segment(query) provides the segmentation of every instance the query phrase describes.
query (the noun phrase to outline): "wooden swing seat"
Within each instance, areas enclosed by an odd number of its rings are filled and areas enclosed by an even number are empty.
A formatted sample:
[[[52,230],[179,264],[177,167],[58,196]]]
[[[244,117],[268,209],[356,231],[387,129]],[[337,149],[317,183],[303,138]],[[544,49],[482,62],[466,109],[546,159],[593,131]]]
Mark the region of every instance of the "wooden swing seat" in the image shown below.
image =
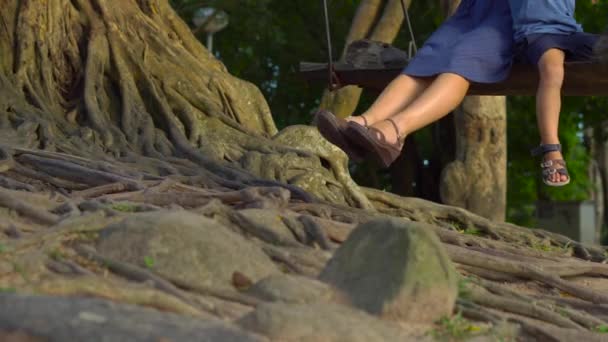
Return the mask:
[[[339,83],[338,87],[353,85],[378,92],[382,91],[393,79],[399,75],[407,64],[407,53],[387,44],[364,40],[352,43],[346,54],[345,62],[336,62],[332,64]],[[608,63],[599,60],[579,62],[566,62],[565,67],[565,80],[562,89],[562,94],[566,96],[597,96],[608,95]],[[535,95],[538,83],[538,73],[532,65],[516,65],[512,67],[510,75],[506,80],[499,83],[491,84],[472,83],[467,95]],[[328,63],[320,63],[300,62],[300,74],[306,81],[315,81],[328,82]],[[387,59],[391,63],[386,63]]]

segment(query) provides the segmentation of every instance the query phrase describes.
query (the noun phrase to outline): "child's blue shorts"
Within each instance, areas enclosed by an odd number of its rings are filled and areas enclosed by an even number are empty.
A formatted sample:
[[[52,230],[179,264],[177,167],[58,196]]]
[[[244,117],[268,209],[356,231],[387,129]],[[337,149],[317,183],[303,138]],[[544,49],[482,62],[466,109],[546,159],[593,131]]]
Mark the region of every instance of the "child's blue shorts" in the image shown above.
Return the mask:
[[[565,52],[565,57],[566,61],[583,61],[590,60],[593,56],[593,49],[600,35],[582,32],[576,32],[571,34],[531,34],[515,45],[515,62],[536,65],[538,65],[539,60],[546,51],[553,48],[559,49]]]

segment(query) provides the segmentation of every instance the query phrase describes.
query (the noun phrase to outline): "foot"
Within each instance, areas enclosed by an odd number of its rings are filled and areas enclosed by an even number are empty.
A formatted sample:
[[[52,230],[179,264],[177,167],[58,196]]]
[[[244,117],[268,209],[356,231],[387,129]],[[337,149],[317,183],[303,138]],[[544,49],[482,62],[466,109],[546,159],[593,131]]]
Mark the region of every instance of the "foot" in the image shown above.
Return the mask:
[[[383,135],[377,138],[383,139],[386,143],[394,145],[402,145],[404,140],[401,136],[400,130],[393,120],[383,120],[372,125],[371,128],[376,131],[376,135]]]
[[[566,164],[561,153],[561,146],[558,142],[557,144],[542,144],[532,150],[531,152],[533,156],[539,155],[543,155],[543,162],[541,163],[542,173],[542,179],[545,184],[551,186],[562,186],[567,185],[570,181],[570,177],[566,168]]]
[[[361,115],[357,116],[350,116],[345,118],[346,121],[349,121],[354,122],[364,127],[368,127],[368,120],[364,115]]]
[[[346,132],[346,136],[347,140],[365,150],[367,155],[379,165],[385,168],[389,167],[399,156],[403,147],[403,140],[400,135],[398,127],[391,118],[386,120],[392,128],[392,138],[389,140],[385,133],[376,127],[382,128],[385,124],[380,124],[367,128],[353,122],[349,122]]]
[[[336,117],[330,112],[325,110],[321,110],[316,113],[315,123],[322,136],[331,143],[344,151],[351,160],[358,162],[363,161],[363,153],[358,146],[349,143],[344,135],[348,122],[346,120]]]
[[[556,173],[549,174],[544,178],[551,183],[564,183],[570,180],[568,174],[562,174],[558,172],[554,172]],[[558,161],[563,160],[562,152],[556,151],[554,152],[549,152],[544,155],[543,160],[546,163],[552,161]],[[565,162],[564,165],[553,165],[557,170],[561,169],[565,169]]]

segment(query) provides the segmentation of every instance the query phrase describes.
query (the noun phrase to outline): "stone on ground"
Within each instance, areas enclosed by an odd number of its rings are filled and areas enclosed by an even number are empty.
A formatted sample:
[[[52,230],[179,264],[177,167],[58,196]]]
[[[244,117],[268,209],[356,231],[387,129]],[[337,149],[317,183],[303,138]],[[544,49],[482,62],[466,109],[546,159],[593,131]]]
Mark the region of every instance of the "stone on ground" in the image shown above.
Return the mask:
[[[202,320],[130,305],[119,304],[104,300],[88,298],[65,297],[32,296],[9,294],[1,294],[0,299],[0,331],[7,335],[27,337],[36,337],[43,341],[56,342],[71,341],[104,342],[191,341],[263,341],[263,339],[219,320]],[[39,341],[36,339],[26,340],[22,341]]]
[[[394,323],[382,320],[358,310],[335,304],[298,304],[272,303],[258,306],[256,310],[236,322],[243,328],[264,335],[275,341],[320,341],[324,342],[343,341],[355,342],[396,341],[424,341],[428,338],[423,327],[403,329]]]
[[[106,228],[101,232],[97,248],[100,253],[109,258],[146,267],[164,278],[194,287],[199,286],[232,290],[232,274],[237,271],[242,273],[255,282],[271,274],[279,271],[267,255],[251,242],[219,223],[203,216],[184,211],[160,211],[132,216],[119,223]]]
[[[299,303],[307,303],[329,301],[332,293],[331,288],[326,284],[316,280],[304,277],[281,274],[275,274],[261,280],[248,289],[247,293],[262,300],[274,302]]]
[[[338,299],[370,313],[386,318],[411,322],[431,323],[444,316],[452,314],[458,290],[457,274],[439,240],[428,225],[396,219],[377,219],[358,226],[343,245],[337,251],[320,275],[320,279],[334,286],[337,290]]]

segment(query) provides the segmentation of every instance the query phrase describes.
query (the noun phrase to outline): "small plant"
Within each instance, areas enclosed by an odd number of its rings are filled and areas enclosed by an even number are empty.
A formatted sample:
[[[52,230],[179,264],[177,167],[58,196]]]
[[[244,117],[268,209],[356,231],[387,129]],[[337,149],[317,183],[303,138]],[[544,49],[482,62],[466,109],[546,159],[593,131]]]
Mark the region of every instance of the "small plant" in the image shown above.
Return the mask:
[[[567,244],[563,246],[555,246],[549,243],[540,241],[540,242],[536,241],[532,241],[529,246],[533,249],[545,252],[554,252],[566,254],[571,254],[572,250],[572,247],[568,244]]]
[[[60,261],[65,259],[65,255],[61,250],[57,249],[53,249],[53,250],[49,252],[49,256],[51,259],[56,261]]]
[[[483,232],[481,230],[474,227],[467,227],[463,232],[464,234],[471,235],[479,236],[483,235]]]
[[[120,202],[118,203],[112,203],[110,206],[111,209],[121,212],[131,213],[137,211],[137,207],[135,205],[128,203],[124,202]]]
[[[471,291],[469,287],[469,284],[471,284],[473,280],[472,278],[467,276],[468,277],[461,277],[458,282],[458,297],[461,298],[465,299],[470,297],[471,293]]]
[[[436,323],[438,327],[432,331],[433,337],[438,340],[443,341],[459,341],[470,337],[475,334],[482,333],[484,328],[473,324],[473,323],[463,317],[460,311],[457,314],[451,317],[443,317]]]
[[[25,279],[25,282],[29,283],[29,278],[26,273],[22,265],[19,264],[15,262],[12,263],[13,269],[13,271],[21,276],[24,281]]]
[[[608,333],[608,325],[600,325],[595,328],[595,332],[602,333]]]
[[[450,220],[446,222],[448,224],[457,231],[462,233],[466,228],[461,222],[452,220]]]
[[[2,254],[8,251],[8,247],[5,245],[0,243],[0,254]]]
[[[77,240],[86,241],[96,241],[99,237],[99,232],[95,231],[81,231],[83,232],[78,232],[76,236],[77,236]]]
[[[154,265],[155,262],[153,258],[149,256],[145,256],[144,258],[144,262],[145,266],[149,269],[152,269]]]

